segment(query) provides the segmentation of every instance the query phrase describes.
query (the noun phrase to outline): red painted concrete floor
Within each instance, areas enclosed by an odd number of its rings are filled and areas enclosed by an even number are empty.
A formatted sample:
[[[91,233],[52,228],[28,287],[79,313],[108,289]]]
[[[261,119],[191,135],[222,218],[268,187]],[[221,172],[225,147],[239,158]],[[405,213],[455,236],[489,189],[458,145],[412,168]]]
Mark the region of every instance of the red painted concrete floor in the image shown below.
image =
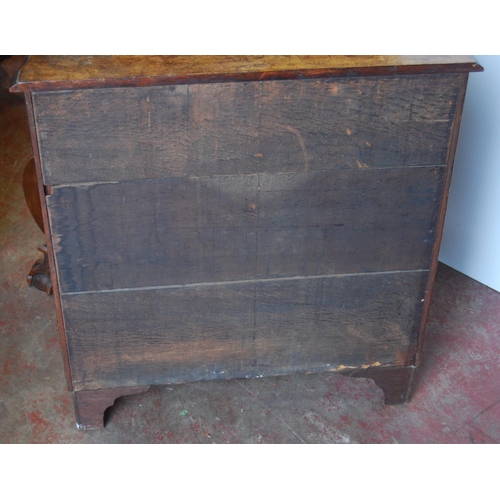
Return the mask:
[[[22,192],[22,171],[32,154],[23,99],[0,88],[0,443],[499,443],[500,436],[500,294],[443,265],[439,265],[428,325],[424,356],[411,403],[401,406],[384,406],[381,392],[370,379],[352,379],[336,374],[303,375],[247,380],[219,381],[157,387],[144,394],[119,399],[106,413],[107,423],[103,430],[82,431],[76,430],[71,395],[66,389],[53,298],[27,286],[25,276],[38,256],[37,246],[44,243],[44,237],[29,214]]]

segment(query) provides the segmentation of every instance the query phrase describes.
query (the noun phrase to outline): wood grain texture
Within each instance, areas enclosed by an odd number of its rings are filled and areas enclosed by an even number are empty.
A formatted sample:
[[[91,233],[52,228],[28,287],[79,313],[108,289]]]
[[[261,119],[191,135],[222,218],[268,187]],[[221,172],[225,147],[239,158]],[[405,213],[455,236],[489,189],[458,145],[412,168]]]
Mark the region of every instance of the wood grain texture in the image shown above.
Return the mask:
[[[482,67],[470,56],[397,56],[391,55],[379,56],[265,56],[31,56],[10,91],[43,90],[128,86],[161,85],[181,83],[254,80],[272,79],[315,78],[336,75],[357,75],[423,73],[433,73],[482,71]]]
[[[59,270],[60,287],[63,293],[193,283],[216,282],[296,276],[345,274],[364,272],[428,269],[445,167],[338,170],[302,173],[169,179],[57,187],[47,199],[51,220],[52,238]]]
[[[448,141],[461,79],[459,74],[317,80],[228,83],[125,89],[105,89],[35,93],[34,98],[45,185],[72,183],[188,176],[226,175],[392,166],[443,165],[447,163]]]
[[[283,374],[310,371],[339,370],[383,365],[396,366],[405,365],[407,353],[416,342],[427,272],[398,273],[354,275],[341,277],[283,280],[221,285],[216,284],[129,291],[62,295],[74,384],[77,390],[107,387],[176,383],[197,380]]]

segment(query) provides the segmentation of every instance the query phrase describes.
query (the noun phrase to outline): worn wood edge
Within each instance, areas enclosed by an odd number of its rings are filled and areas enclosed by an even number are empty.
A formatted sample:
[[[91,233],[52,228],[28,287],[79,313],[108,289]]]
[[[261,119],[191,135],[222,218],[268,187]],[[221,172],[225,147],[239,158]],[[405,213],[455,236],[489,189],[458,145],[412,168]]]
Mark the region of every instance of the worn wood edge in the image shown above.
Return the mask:
[[[149,390],[151,386],[138,386],[134,387],[129,387],[113,388],[94,390],[74,391],[73,394],[75,407],[76,421],[76,427],[81,430],[102,429],[105,425],[104,418],[104,414],[107,408],[112,407],[118,398],[142,393]]]
[[[11,92],[19,92],[18,90],[14,90],[17,88],[22,68],[27,64],[30,58],[30,56],[29,55],[25,56],[25,57],[23,62],[18,69],[14,74],[12,78],[9,90]],[[24,93],[27,90],[23,90]]]
[[[442,197],[440,203],[439,214],[436,229],[436,236],[433,249],[427,285],[417,346],[414,358],[414,365],[418,367],[421,361],[427,323],[432,298],[432,294],[438,262],[439,252],[441,244],[451,182],[454,162],[459,138],[460,128],[468,80],[468,74],[462,74],[462,83],[457,100],[455,115],[453,120],[452,131],[448,151],[448,164],[446,176],[444,182]]]
[[[132,389],[136,387],[169,386],[175,386],[199,382],[213,382],[215,381],[243,379],[261,379],[259,378],[294,376],[329,373],[354,377],[367,378],[371,378],[370,373],[376,374],[383,373],[389,370],[395,373],[402,370],[418,368],[413,365],[409,365],[402,362],[393,361],[385,363],[376,362],[372,363],[368,362],[357,365],[346,365],[342,363],[336,364],[325,364],[313,367],[277,370],[266,372],[259,370],[243,375],[234,375],[228,374],[224,371],[219,371],[215,374],[206,376],[187,376],[181,380],[169,381],[150,380],[138,381],[134,386],[134,383],[120,384],[120,388],[124,390]],[[109,384],[105,383],[84,382],[75,380],[73,383],[75,393],[93,392],[109,390],[113,387],[113,382]]]
[[[388,76],[414,74],[430,74],[479,72],[485,70],[476,62],[415,64],[401,65],[382,65],[351,67],[321,68],[306,68],[297,70],[234,72],[180,74],[170,74],[166,75],[95,78],[76,80],[53,80],[45,81],[41,80],[27,81],[20,80],[22,69],[29,60],[29,56],[20,69],[14,84],[10,88],[10,92],[43,91],[49,91],[117,87],[133,87],[158,86],[201,83],[234,82],[274,80],[314,79],[334,77],[379,76]]]
[[[26,93],[25,98],[33,152],[38,185],[38,189],[41,205],[41,212],[47,247],[54,301],[56,312],[57,323],[60,335],[61,346],[63,354],[63,360],[65,369],[67,389],[72,391],[73,389],[70,364],[69,359],[69,352],[66,338],[64,317],[62,313],[62,304],[61,300],[59,279],[54,255],[50,229],[49,217],[45,200],[45,187],[43,182],[39,151],[38,146],[35,120],[31,93]]]

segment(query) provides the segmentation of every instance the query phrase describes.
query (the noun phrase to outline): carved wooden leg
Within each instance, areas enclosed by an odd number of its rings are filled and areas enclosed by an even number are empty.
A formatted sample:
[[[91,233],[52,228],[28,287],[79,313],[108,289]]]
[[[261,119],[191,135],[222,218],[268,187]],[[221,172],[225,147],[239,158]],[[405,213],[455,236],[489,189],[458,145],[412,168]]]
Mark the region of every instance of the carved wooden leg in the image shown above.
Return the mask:
[[[42,213],[42,206],[40,197],[34,159],[31,159],[25,167],[23,175],[23,188],[26,202],[33,218],[43,233],[44,227]],[[46,292],[48,295],[52,294],[52,286],[47,251],[47,247],[45,245],[37,248],[45,255],[41,259],[37,260],[31,269],[27,277],[27,281],[29,285]]]
[[[412,384],[415,367],[376,367],[372,368],[357,370],[348,374],[350,376],[355,377],[370,378],[374,380],[376,384],[384,391],[385,399],[385,404],[400,404],[409,402],[411,394]]]
[[[31,214],[42,232],[44,232],[44,226],[42,212],[42,205],[40,197],[37,177],[35,163],[34,159],[31,159],[25,167],[23,174],[23,188],[25,199]]]
[[[108,407],[112,406],[117,398],[124,396],[142,393],[148,391],[151,386],[143,386],[139,387],[131,387],[95,390],[74,391],[77,428],[84,430],[104,428],[104,412]]]
[[[50,296],[53,292],[49,265],[48,258],[47,248],[45,245],[37,248],[44,254],[44,257],[36,261],[33,265],[27,277],[27,281],[29,286],[33,286],[38,289],[44,291]]]

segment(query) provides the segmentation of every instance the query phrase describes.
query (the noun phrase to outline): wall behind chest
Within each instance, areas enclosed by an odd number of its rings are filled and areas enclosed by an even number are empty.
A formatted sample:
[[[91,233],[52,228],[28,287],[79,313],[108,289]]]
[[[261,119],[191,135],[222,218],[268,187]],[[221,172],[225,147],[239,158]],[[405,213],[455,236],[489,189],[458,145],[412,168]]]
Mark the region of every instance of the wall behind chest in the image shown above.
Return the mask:
[[[474,56],[485,69],[484,73],[470,74],[454,168],[439,260],[463,273],[496,290],[500,291],[500,206],[500,197],[498,193],[500,185],[500,144],[498,140],[500,133],[500,56]]]

